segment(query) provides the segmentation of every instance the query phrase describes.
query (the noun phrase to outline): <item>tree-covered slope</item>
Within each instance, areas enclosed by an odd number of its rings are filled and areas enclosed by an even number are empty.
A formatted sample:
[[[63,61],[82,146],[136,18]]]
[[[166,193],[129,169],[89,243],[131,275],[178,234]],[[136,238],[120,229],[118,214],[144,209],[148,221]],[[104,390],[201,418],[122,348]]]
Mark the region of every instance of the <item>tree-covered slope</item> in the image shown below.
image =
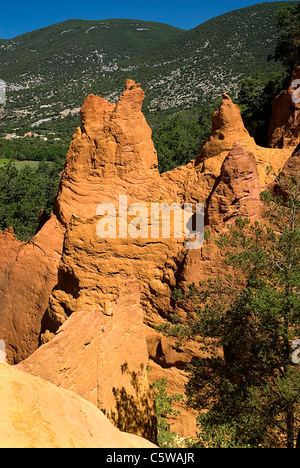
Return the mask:
[[[1,40],[0,62],[2,79],[10,80],[24,77],[24,72],[28,77],[40,75],[43,79],[53,78],[58,73],[68,75],[74,73],[87,71],[96,65],[98,70],[109,68],[113,69],[120,61],[141,53],[179,35],[183,30],[164,24],[132,20],[113,19],[100,21],[78,20],[71,20],[27,33],[10,40]]]
[[[183,30],[164,24],[134,20],[113,20],[98,21],[71,20],[34,31],[17,37],[11,40],[0,40],[0,79],[5,80],[8,85],[6,113],[7,120],[26,119],[31,122],[56,115],[58,111],[70,106],[80,106],[86,94],[93,91],[95,82],[101,82],[103,77],[118,69],[119,62],[146,51],[181,34]],[[105,90],[107,94],[111,89],[109,78]]]
[[[192,105],[198,102],[208,102],[219,97],[222,92],[233,94],[239,89],[242,79],[253,74],[258,71],[265,72],[278,71],[281,67],[274,61],[269,61],[268,57],[274,55],[277,37],[277,31],[275,27],[275,17],[280,7],[297,2],[273,2],[259,4],[228,13],[210,20],[162,46],[154,48],[151,52],[135,58],[135,63],[139,68],[135,73],[142,81],[146,81],[151,99],[150,104],[151,109],[165,108]]]
[[[268,56],[274,54],[277,36],[275,25],[275,16],[281,6],[291,2],[274,2],[260,4],[234,11],[208,21],[188,32],[163,24],[131,20],[116,20],[94,21],[72,20],[35,31],[8,41],[0,41],[0,78],[8,83],[6,114],[0,121],[1,127],[32,125],[45,119],[49,122],[54,121],[63,109],[80,107],[85,97],[90,93],[98,94],[111,101],[115,101],[124,88],[125,80],[129,78],[139,81],[146,92],[144,111],[148,113],[163,109],[168,110],[198,106],[210,103],[224,92],[228,92],[234,97],[244,77],[250,76],[257,71],[275,71],[280,69],[280,65],[274,61],[268,62]]]

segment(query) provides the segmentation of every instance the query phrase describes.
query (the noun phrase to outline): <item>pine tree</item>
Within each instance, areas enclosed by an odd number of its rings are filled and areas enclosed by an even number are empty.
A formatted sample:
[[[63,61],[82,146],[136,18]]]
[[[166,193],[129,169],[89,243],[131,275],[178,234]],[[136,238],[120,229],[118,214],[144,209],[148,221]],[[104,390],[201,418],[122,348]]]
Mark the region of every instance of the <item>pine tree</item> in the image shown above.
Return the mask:
[[[262,198],[267,206],[267,222],[254,222],[239,218],[217,242],[225,256],[227,264],[233,267],[234,274],[225,283],[213,278],[198,285],[191,285],[187,295],[175,294],[177,300],[193,305],[189,321],[165,328],[165,333],[189,338],[199,336],[204,340],[208,358],[193,358],[189,369],[190,375],[187,391],[190,406],[199,411],[199,446],[240,447],[279,447],[294,448],[299,430],[300,402],[300,370],[297,358],[297,351],[300,335],[300,175],[290,180],[277,179],[278,197],[264,191]]]
[[[276,18],[276,26],[279,33],[275,53],[275,60],[282,63],[290,75],[295,67],[299,65],[300,61],[300,0],[294,5],[281,8]]]

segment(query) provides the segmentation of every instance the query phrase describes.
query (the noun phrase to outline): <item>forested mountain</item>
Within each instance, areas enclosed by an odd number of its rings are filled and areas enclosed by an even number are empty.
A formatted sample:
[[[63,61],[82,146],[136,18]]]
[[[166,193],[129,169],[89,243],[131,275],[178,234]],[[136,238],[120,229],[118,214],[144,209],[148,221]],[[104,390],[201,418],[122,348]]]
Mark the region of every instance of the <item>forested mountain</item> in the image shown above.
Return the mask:
[[[240,85],[242,79],[256,71],[276,71],[281,68],[277,62],[268,62],[268,56],[274,53],[277,35],[275,27],[275,16],[281,6],[291,2],[275,2],[260,4],[231,12],[210,20],[190,31],[186,31],[163,24],[133,20],[109,20],[97,21],[71,20],[22,35],[13,39],[0,41],[0,78],[8,83],[6,114],[1,120],[1,125],[30,125],[45,119],[55,119],[61,110],[79,108],[88,93],[98,94],[112,101],[116,100],[124,87],[125,79],[130,78],[140,81],[146,92],[145,113],[163,110],[183,108],[209,103],[225,91],[234,96]]]

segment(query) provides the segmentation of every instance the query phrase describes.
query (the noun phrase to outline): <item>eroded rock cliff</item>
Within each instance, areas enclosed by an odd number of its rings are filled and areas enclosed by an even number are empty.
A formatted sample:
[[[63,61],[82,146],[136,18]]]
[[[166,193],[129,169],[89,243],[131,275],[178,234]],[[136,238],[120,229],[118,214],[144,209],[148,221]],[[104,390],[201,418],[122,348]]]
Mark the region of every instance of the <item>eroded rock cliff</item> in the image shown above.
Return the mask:
[[[106,418],[104,414],[93,405],[74,393],[63,389],[41,379],[28,375],[5,364],[0,364],[0,378],[1,382],[0,391],[1,405],[0,409],[1,427],[0,448],[7,448],[132,448],[156,448],[150,441],[121,432]]]
[[[272,111],[272,118],[270,123],[268,139],[268,143],[271,148],[294,148],[300,141],[300,66],[296,68],[293,74],[289,88],[281,92],[273,102]]]
[[[151,131],[141,111],[144,95],[140,85],[128,79],[124,92],[116,106],[97,96],[89,95],[81,108],[82,126],[76,130],[67,155],[66,162],[52,216],[28,244],[20,243],[10,230],[0,234],[0,249],[3,260],[0,269],[0,309],[3,319],[0,324],[0,337],[7,342],[9,363],[19,363],[18,368],[78,394],[104,411],[119,428],[155,440],[154,407],[149,385],[154,380],[167,375],[170,393],[184,393],[187,376],[184,367],[199,350],[198,343],[192,342],[181,348],[175,347],[175,339],[163,337],[155,327],[169,321],[175,308],[170,293],[177,287],[185,288],[188,284],[215,275],[226,276],[222,257],[212,239],[240,215],[259,220],[264,215],[259,193],[274,180],[266,170],[271,164],[275,171],[294,166],[295,152],[290,160],[294,148],[259,148],[244,126],[239,109],[226,94],[213,117],[211,134],[195,161],[162,175],[158,173],[156,152],[151,137]],[[143,219],[150,220],[153,204],[164,204],[182,207],[184,203],[203,203],[205,207],[205,222],[214,235],[198,250],[186,250],[186,238],[173,235],[174,218],[170,218],[171,235],[167,236],[160,229],[154,237],[150,229],[143,227]],[[184,437],[194,434],[196,429],[195,414],[179,402],[181,414],[172,428]],[[99,236],[97,229],[100,223],[113,233],[119,233],[123,219],[120,212],[120,197],[126,197],[127,206],[135,205],[125,224],[126,235]],[[127,228],[134,219],[134,235],[128,236]],[[152,372],[145,372],[149,362]],[[106,216],[111,209],[111,218]]]
[[[58,386],[75,392],[102,410],[119,429],[142,436],[152,441],[156,441],[156,421],[153,403],[147,376],[148,355],[143,324],[143,310],[140,304],[140,296],[139,287],[136,281],[130,281],[121,291],[118,299],[109,312],[108,316],[99,309],[94,299],[92,308],[86,303],[70,316],[59,329],[54,338],[16,367],[21,370],[40,377]]]
[[[57,272],[62,253],[63,242],[65,230],[53,215],[50,220],[46,223],[33,239],[26,243],[18,241],[12,229],[7,229],[0,234],[0,335],[6,342],[7,359],[11,363],[16,363],[27,357],[35,351],[39,344],[39,336],[41,328],[41,321],[48,306],[50,293],[57,283]]]

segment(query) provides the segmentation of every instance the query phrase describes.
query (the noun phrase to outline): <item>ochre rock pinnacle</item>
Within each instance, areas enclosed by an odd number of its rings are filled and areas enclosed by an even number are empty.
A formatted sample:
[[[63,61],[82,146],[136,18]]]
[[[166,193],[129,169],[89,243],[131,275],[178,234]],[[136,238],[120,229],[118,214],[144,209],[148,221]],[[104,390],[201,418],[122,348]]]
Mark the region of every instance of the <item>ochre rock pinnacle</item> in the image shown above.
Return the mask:
[[[281,92],[275,99],[272,106],[272,116],[269,129],[268,145],[272,148],[295,148],[300,141],[300,89],[299,85],[300,75],[300,66],[298,66],[293,73],[290,85],[288,89]],[[296,92],[298,86],[299,90],[298,95]]]
[[[6,339],[10,363],[17,363],[26,358],[23,369],[44,376],[55,383],[73,390],[111,412],[110,416],[130,427],[133,418],[120,401],[113,401],[111,389],[116,382],[117,395],[122,394],[122,386],[128,387],[124,405],[134,397],[134,384],[143,393],[148,391],[145,367],[149,355],[154,370],[149,379],[160,379],[167,371],[169,386],[184,394],[186,378],[184,368],[198,349],[196,342],[189,343],[185,349],[178,350],[171,338],[163,337],[154,327],[166,323],[174,311],[171,295],[173,289],[215,275],[227,275],[219,250],[212,241],[196,251],[186,251],[184,240],[175,238],[112,238],[100,239],[97,235],[97,206],[102,203],[111,203],[117,208],[120,194],[128,196],[128,204],[143,203],[148,208],[153,203],[205,203],[208,226],[216,235],[238,216],[263,217],[259,194],[269,181],[265,168],[271,164],[275,172],[286,165],[285,171],[294,171],[297,153],[290,159],[293,149],[274,149],[258,147],[245,128],[238,106],[225,94],[213,117],[211,134],[195,161],[162,175],[158,173],[156,152],[151,137],[151,130],[141,112],[145,93],[137,82],[127,80],[125,90],[116,105],[91,94],[86,98],[81,111],[82,125],[75,132],[68,153],[53,213],[30,242],[21,244],[10,230],[0,233],[0,315],[0,339]],[[196,432],[195,415],[180,406],[180,423],[174,427],[184,438]],[[145,407],[137,408],[137,419],[145,421],[152,407],[145,399]],[[80,369],[81,360],[90,364],[90,380],[86,378],[85,369]],[[138,287],[139,293],[133,288],[126,289],[132,280]],[[99,386],[99,375],[101,383],[109,382],[108,389]],[[50,354],[53,367],[49,368],[47,358]],[[43,345],[38,350],[40,332]],[[130,363],[128,375],[125,360]],[[138,376],[131,386],[130,379]],[[67,353],[66,342],[72,351]]]
[[[234,142],[233,147],[230,151],[223,164],[221,169],[221,173],[210,196],[207,211],[208,224],[213,228],[222,230],[230,220],[234,220],[239,216],[243,216],[254,219],[263,217],[263,204],[260,199],[260,194],[262,190],[260,185],[256,161],[253,154],[246,151],[239,142]]]

